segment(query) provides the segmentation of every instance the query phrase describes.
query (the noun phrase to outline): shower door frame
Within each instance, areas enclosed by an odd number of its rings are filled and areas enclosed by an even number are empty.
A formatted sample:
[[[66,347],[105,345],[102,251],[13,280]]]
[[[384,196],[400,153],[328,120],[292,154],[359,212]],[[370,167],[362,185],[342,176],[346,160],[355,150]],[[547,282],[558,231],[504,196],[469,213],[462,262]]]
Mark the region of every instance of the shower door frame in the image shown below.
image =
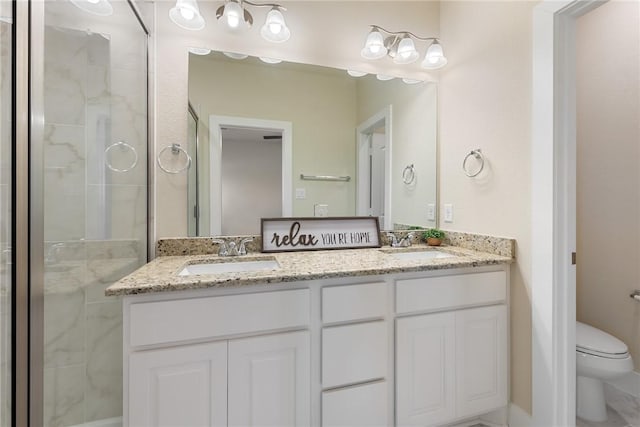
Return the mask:
[[[15,105],[14,126],[15,137],[14,186],[14,231],[15,299],[14,312],[14,383],[13,426],[43,426],[44,318],[44,198],[42,185],[31,185],[44,181],[44,152],[42,144],[34,143],[43,140],[44,128],[44,96],[43,92],[44,62],[45,2],[36,0],[14,2],[15,71],[14,98]],[[134,0],[126,0],[146,36],[147,101],[147,187],[154,177],[153,159],[156,153],[153,147],[153,88],[149,76],[153,74],[154,67],[150,54],[151,32]],[[147,189],[147,259],[154,255],[152,245],[155,240],[152,211],[154,193]]]

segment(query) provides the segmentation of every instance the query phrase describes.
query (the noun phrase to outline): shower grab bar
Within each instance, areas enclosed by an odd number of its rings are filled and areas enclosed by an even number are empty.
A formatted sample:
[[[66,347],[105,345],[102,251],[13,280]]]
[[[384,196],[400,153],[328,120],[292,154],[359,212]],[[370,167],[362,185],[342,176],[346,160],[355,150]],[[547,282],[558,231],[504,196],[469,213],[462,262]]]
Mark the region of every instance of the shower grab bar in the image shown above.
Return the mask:
[[[158,154],[157,159],[157,163],[160,168],[167,173],[172,174],[177,174],[187,170],[191,167],[192,159],[185,149],[180,146],[180,144],[174,143],[163,148]],[[171,153],[176,156],[183,152],[186,158],[186,162],[184,166],[176,170],[172,170],[167,168],[162,164],[161,160],[161,156],[167,149],[171,149]]]
[[[636,301],[640,301],[640,290],[633,290],[635,291],[630,294],[630,297],[636,300]]]
[[[303,180],[327,181],[337,181],[348,182],[352,179],[351,178],[350,176],[342,176],[320,175],[310,175],[300,174],[300,179]]]
[[[132,146],[123,141],[119,141],[112,144],[104,150],[105,158],[105,163],[107,167],[111,170],[115,172],[123,173],[124,172],[128,172],[135,168],[138,162],[138,155],[136,149]],[[109,152],[115,147],[119,147],[122,149],[128,149],[132,151],[134,156],[133,163],[127,168],[120,169],[115,167],[109,162],[108,157]]]

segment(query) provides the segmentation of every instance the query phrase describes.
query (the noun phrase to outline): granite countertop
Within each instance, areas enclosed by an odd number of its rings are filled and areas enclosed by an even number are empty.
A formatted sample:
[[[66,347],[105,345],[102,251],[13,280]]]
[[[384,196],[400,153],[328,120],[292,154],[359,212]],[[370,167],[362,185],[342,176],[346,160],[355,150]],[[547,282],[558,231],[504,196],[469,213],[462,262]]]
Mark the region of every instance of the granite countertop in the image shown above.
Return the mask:
[[[444,246],[433,248],[420,244],[405,248],[393,248],[386,247],[369,249],[274,253],[270,254],[254,253],[237,257],[221,257],[210,255],[161,256],[106,289],[106,296],[125,295],[218,287],[229,287],[311,280],[436,270],[512,263],[513,256],[479,251],[458,246]],[[275,270],[269,270],[201,275],[181,276],[177,274],[188,264],[266,260],[276,260],[280,267]],[[391,253],[435,249],[455,255],[451,257],[422,260],[400,260]]]

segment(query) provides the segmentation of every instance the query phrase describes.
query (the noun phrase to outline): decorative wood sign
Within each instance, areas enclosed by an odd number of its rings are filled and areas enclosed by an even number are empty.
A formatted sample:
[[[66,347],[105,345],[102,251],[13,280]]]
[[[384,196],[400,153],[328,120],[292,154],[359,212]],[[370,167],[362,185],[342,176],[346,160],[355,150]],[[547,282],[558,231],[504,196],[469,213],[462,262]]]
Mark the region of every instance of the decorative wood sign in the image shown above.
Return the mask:
[[[380,247],[379,232],[379,223],[377,217],[306,217],[304,218],[265,218],[261,219],[262,252],[284,252],[337,249],[376,248]]]

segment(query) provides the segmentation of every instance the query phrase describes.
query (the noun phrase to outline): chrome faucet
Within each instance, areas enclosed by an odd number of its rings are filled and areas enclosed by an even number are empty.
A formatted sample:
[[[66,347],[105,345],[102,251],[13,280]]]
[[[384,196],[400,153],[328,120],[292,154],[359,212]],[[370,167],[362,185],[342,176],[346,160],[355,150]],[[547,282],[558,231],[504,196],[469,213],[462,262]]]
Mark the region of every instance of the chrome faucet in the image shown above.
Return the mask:
[[[212,242],[218,244],[218,256],[228,256],[229,254],[228,247],[226,241],[221,239],[212,239]]]
[[[410,232],[408,233],[403,237],[399,240],[395,234],[391,232],[387,232],[387,236],[389,237],[390,241],[390,246],[393,247],[410,247],[412,243],[412,240],[414,236],[414,232]]]
[[[398,242],[398,246],[401,247],[410,247],[412,243],[412,240],[414,236],[414,234],[413,232],[409,232]]]
[[[246,245],[246,243],[252,242],[253,241],[253,237],[247,237],[249,238],[245,238],[241,239],[238,251],[238,255],[242,256],[247,254]]]
[[[235,241],[227,241],[220,239],[212,239],[212,243],[217,243],[219,246],[218,252],[218,256],[241,256],[247,254],[246,243],[253,241],[253,237],[250,237],[241,239],[239,243]]]

